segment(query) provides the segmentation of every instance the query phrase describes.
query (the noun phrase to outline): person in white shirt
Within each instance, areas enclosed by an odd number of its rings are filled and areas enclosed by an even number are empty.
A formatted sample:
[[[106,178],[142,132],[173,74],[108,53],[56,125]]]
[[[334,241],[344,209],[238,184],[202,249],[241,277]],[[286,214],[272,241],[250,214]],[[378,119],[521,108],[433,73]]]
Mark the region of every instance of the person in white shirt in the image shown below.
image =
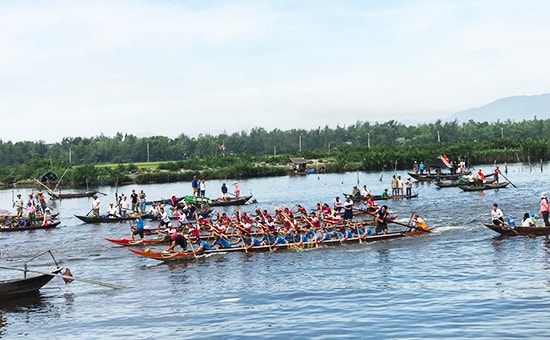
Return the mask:
[[[497,203],[494,203],[492,207],[492,209],[490,213],[491,218],[494,225],[502,225],[504,224],[503,213],[501,209],[499,208]]]

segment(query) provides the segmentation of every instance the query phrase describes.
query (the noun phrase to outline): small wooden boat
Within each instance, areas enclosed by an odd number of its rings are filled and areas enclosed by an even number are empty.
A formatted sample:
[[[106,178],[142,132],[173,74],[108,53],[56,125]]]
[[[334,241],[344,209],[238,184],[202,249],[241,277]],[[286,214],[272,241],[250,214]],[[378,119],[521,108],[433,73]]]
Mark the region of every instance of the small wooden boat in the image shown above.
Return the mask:
[[[87,191],[85,192],[69,192],[65,193],[57,192],[48,192],[48,195],[49,193],[51,199],[60,199],[81,198],[87,198],[92,197],[98,193],[95,191]]]
[[[181,200],[179,201],[178,206],[183,207],[185,202],[192,204],[199,205],[204,202],[210,206],[228,206],[243,205],[247,203],[251,199],[252,195],[248,195],[246,196],[240,196],[239,198],[231,197],[226,199],[220,198],[212,199],[205,197],[201,198],[201,197],[186,196]]]
[[[164,242],[164,238],[150,239],[137,239],[133,240],[126,238],[114,239],[116,238],[105,237],[105,240],[120,245],[128,246],[137,245],[144,245],[160,243]]]
[[[418,181],[434,181],[438,176],[437,174],[421,174],[413,173],[409,172],[408,175]],[[453,173],[442,173],[438,177],[442,180],[458,180],[460,176],[464,175],[465,174]]]
[[[491,223],[483,223],[486,227],[504,236],[543,236],[550,235],[550,227],[543,227],[545,226],[537,227],[516,226],[502,225],[495,225]]]
[[[35,256],[29,260],[25,261],[24,268],[0,267],[6,269],[21,271],[23,272],[23,278],[0,280],[0,299],[8,299],[21,297],[38,293],[41,288],[52,280],[54,276],[60,274],[63,268],[59,266],[50,251],[46,251]],[[55,264],[55,268],[50,270],[47,272],[40,272],[28,269],[28,263],[34,259],[47,253],[50,254]],[[30,273],[37,273],[40,275],[31,276],[27,276]]]
[[[135,221],[137,217],[133,215],[119,216],[112,216],[104,215],[96,216],[88,215],[90,216],[81,215],[77,215],[73,215],[85,223],[95,224],[98,223],[118,223],[130,221]],[[142,218],[150,218],[154,216],[147,214],[142,216]]]
[[[491,189],[498,189],[507,187],[510,183],[511,182],[506,181],[505,182],[495,183],[485,183],[478,185],[459,185],[459,188],[463,190],[464,191],[481,191]]]
[[[40,224],[34,225],[23,226],[5,227],[0,227],[0,232],[6,232],[27,231],[32,230],[47,229],[51,229],[56,227],[62,222],[58,221],[54,221],[49,224],[44,226]]]
[[[4,214],[6,215],[0,215],[0,223],[4,222],[5,224],[6,220],[9,220],[17,222],[18,218],[14,215],[8,214]],[[43,221],[44,217],[44,215],[42,214],[38,215],[38,213],[35,217],[35,221]],[[54,213],[50,215],[50,219],[54,219],[58,217],[59,213]],[[29,220],[28,216],[23,216],[22,219],[27,222]]]
[[[394,196],[389,195],[384,197],[381,195],[371,195],[371,196],[374,201],[381,200],[389,200],[394,199],[392,200],[402,199],[406,199],[417,198],[418,194],[416,192],[415,194],[399,196],[400,195],[392,195]],[[354,202],[362,202],[366,200],[366,196],[353,196],[349,194],[348,194],[343,193],[344,197],[345,197],[349,196]]]

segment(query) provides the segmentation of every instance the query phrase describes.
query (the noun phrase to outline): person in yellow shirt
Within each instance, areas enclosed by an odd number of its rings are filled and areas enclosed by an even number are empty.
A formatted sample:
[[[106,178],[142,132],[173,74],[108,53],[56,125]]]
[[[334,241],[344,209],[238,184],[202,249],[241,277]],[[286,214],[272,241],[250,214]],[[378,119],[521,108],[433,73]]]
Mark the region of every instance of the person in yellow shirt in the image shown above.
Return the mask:
[[[415,214],[412,219],[413,225],[414,226],[419,229],[426,230],[427,228],[426,222],[417,214]]]

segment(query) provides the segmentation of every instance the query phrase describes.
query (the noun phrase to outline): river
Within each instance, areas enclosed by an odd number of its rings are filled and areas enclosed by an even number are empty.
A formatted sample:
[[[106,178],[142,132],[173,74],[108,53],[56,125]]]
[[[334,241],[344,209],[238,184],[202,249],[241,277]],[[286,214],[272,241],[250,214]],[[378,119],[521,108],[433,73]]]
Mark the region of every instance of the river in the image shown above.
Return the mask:
[[[61,200],[54,203],[63,225],[49,231],[0,233],[2,247],[0,259],[1,266],[14,266],[42,251],[51,250],[59,262],[70,269],[77,280],[67,285],[58,277],[41,289],[39,296],[0,303],[0,338],[99,339],[158,339],[163,338],[196,339],[284,338],[291,339],[467,339],[550,338],[550,331],[546,323],[550,314],[550,246],[545,238],[512,237],[502,238],[481,224],[488,221],[492,203],[498,202],[506,216],[513,215],[519,220],[524,212],[538,212],[540,191],[550,192],[550,181],[546,172],[520,164],[512,164],[505,175],[514,185],[504,189],[481,192],[463,192],[458,188],[438,188],[430,183],[415,182],[413,190],[419,194],[418,199],[387,201],[390,212],[406,223],[413,212],[419,213],[435,231],[421,236],[354,245],[306,250],[216,255],[175,264],[165,264],[136,256],[126,248],[106,242],[103,237],[129,237],[128,223],[117,224],[87,225],[75,218],[73,214],[87,214],[92,202],[87,198]],[[366,185],[376,194],[389,187],[392,173],[349,172],[342,174],[313,174],[306,176],[239,180],[241,194],[252,194],[257,202],[239,208],[248,211],[301,204],[311,209],[319,201],[331,203],[334,196],[350,192],[353,184]],[[118,188],[119,193],[129,194],[132,189],[144,189],[149,199],[167,198],[172,194],[183,195],[191,193],[190,182],[157,185],[135,185]],[[0,190],[0,201],[5,209],[11,209],[12,196],[20,192],[25,196],[31,189]],[[99,187],[103,209],[114,199],[115,188]],[[217,197],[222,181],[207,180],[206,196]],[[122,285],[124,289],[113,289],[84,280]],[[17,277],[18,272],[3,272],[4,276]],[[231,214],[235,207],[220,209]],[[492,165],[481,167],[488,173]],[[397,172],[405,178],[407,172]]]

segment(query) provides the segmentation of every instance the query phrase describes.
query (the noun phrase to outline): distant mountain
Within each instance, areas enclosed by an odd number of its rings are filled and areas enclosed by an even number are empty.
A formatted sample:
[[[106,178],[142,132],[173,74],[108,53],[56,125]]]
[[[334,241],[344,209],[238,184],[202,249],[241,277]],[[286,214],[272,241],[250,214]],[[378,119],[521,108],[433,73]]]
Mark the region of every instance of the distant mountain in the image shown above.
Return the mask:
[[[491,103],[481,107],[473,108],[458,112],[451,116],[450,121],[466,122],[470,120],[478,122],[486,121],[491,122],[511,120],[517,122],[525,120],[531,120],[535,118],[540,119],[547,119],[550,115],[550,93],[545,94],[528,96],[516,96],[499,99]]]

